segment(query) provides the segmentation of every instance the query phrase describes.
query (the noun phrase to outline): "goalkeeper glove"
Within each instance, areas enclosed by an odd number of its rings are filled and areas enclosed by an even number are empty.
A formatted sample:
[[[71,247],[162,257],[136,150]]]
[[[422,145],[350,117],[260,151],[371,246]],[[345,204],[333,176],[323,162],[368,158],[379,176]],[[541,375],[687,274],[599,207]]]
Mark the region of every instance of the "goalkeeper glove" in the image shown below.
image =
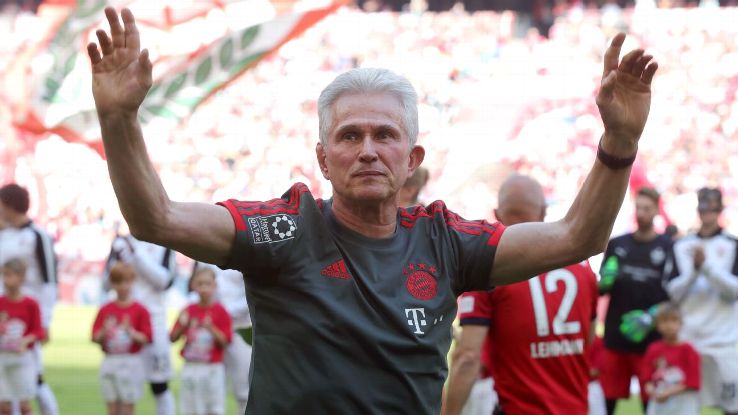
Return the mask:
[[[600,293],[605,293],[610,291],[614,283],[616,276],[618,275],[619,265],[618,257],[613,255],[613,256],[608,257],[601,269],[601,278],[598,286]]]
[[[658,307],[654,306],[646,310],[632,310],[626,313],[622,316],[621,323],[619,327],[622,334],[630,341],[634,343],[641,343],[649,333],[653,330],[655,321],[655,314]]]

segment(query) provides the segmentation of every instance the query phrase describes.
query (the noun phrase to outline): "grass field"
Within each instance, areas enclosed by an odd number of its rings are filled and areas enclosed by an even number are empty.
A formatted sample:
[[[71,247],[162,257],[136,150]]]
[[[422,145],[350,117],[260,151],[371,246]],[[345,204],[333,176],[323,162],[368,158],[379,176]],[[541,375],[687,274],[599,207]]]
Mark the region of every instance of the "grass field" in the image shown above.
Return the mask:
[[[68,306],[61,305],[56,308],[51,333],[51,340],[44,349],[44,357],[46,372],[46,379],[54,391],[59,402],[61,415],[97,415],[104,414],[104,404],[101,398],[97,381],[98,368],[103,355],[98,346],[89,341],[90,332],[96,309],[90,307]],[[617,415],[643,415],[636,399],[620,402],[616,412]],[[153,398],[147,390],[137,408],[137,413],[143,415],[155,414]],[[172,358],[178,371],[181,365],[181,359],[176,354],[179,349],[179,345],[173,349]],[[228,401],[227,414],[236,414],[235,402],[229,396]],[[171,386],[178,397],[178,382],[176,378]],[[719,415],[720,411],[703,411],[701,415]]]
[[[103,354],[98,346],[89,341],[90,332],[96,311],[94,307],[63,306],[56,307],[51,330],[51,341],[44,347],[45,377],[57,396],[61,415],[99,415],[105,413],[105,406],[102,400],[97,380],[98,370]],[[137,414],[146,415],[155,414],[154,399],[147,388],[143,398],[137,406]],[[182,362],[178,354],[180,344],[172,350],[172,360],[178,372]],[[236,414],[235,402],[229,397],[227,404],[227,414]],[[175,381],[169,384],[174,389],[175,399],[178,399],[178,382],[175,377]]]

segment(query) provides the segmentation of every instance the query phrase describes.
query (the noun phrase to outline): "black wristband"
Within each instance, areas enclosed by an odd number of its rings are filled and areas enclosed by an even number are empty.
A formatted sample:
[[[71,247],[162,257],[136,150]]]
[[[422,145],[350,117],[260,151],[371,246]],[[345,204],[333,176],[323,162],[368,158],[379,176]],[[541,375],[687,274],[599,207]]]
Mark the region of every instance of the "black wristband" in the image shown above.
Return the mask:
[[[636,151],[632,156],[623,158],[624,157],[618,157],[610,154],[605,151],[602,146],[601,139],[598,145],[597,155],[597,159],[601,162],[607,167],[613,170],[617,170],[625,168],[631,166],[634,162],[638,153]]]

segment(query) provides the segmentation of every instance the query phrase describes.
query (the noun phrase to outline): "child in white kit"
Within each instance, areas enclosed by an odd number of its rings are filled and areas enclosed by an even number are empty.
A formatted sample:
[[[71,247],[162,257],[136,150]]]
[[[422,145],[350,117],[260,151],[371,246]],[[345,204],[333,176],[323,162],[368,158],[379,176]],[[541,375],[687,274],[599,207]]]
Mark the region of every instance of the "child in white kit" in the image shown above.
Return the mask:
[[[2,276],[5,294],[0,297],[0,413],[11,414],[11,401],[19,401],[20,410],[23,415],[32,414],[30,401],[36,394],[36,366],[32,350],[33,345],[45,336],[41,321],[41,314],[39,305],[35,300],[22,294],[21,289],[25,280],[26,266],[21,259],[10,259],[2,267]]]
[[[182,311],[171,332],[170,338],[173,343],[184,336],[185,342],[181,354],[185,361],[180,377],[180,407],[182,415],[222,415],[225,410],[225,373],[223,363],[224,350],[232,338],[231,318],[223,306],[215,301],[216,280],[213,270],[209,268],[203,268],[196,271],[189,286],[199,295],[199,302],[188,306]]]
[[[146,308],[132,299],[131,293],[133,283],[136,277],[136,271],[132,266],[119,261],[110,270],[109,281],[117,296],[115,300],[104,305],[99,311],[93,325],[92,334],[92,341],[101,345],[106,355],[100,368],[100,384],[108,415],[130,415],[134,413],[135,404],[142,398],[145,375],[141,351],[144,345],[151,343],[152,339],[151,317]]]

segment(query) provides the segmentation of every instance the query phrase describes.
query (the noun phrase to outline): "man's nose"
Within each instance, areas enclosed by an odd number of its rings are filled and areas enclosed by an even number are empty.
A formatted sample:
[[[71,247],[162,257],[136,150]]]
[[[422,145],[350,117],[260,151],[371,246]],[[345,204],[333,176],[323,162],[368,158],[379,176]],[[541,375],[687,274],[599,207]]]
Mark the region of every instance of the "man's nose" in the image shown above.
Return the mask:
[[[359,157],[361,161],[373,161],[377,159],[376,147],[373,139],[369,135],[362,140],[361,151]]]

